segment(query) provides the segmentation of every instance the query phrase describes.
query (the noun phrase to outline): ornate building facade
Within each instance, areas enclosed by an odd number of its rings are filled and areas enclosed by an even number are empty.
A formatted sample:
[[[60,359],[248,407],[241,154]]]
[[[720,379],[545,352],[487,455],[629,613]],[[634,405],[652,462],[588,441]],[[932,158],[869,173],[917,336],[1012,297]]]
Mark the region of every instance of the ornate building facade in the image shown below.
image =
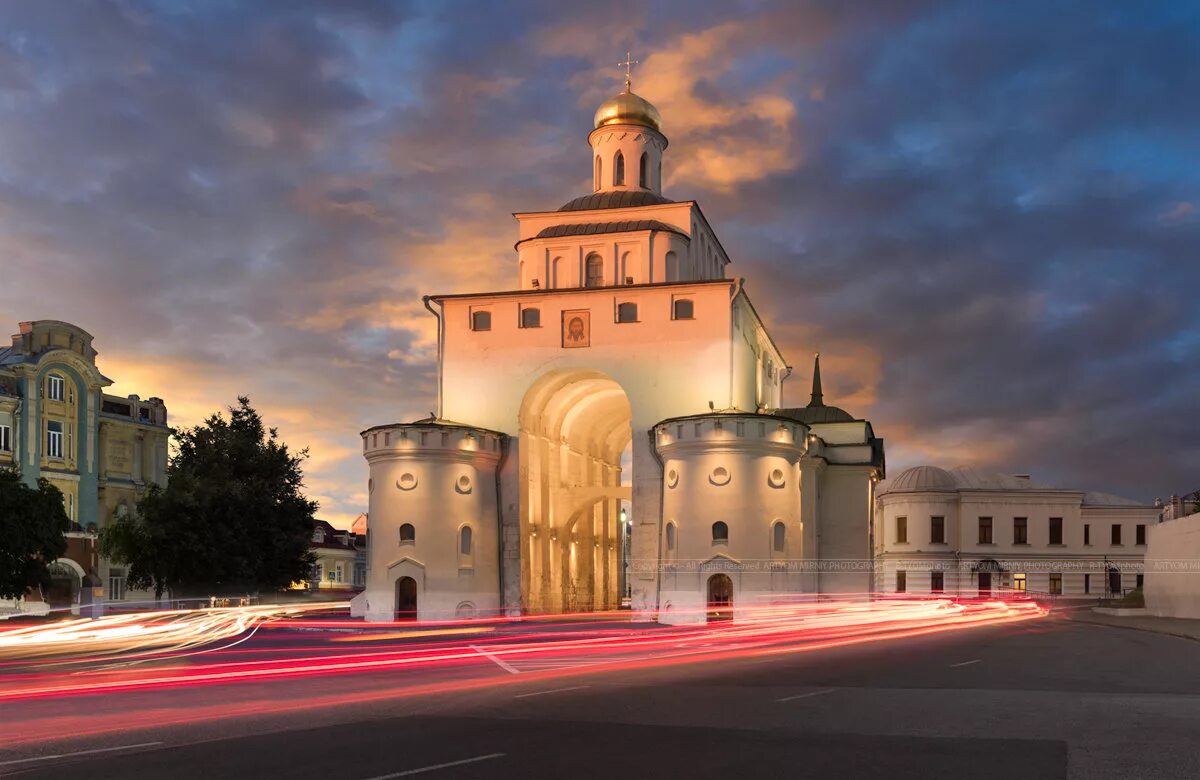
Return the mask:
[[[54,607],[78,603],[82,586],[102,587],[110,600],[125,599],[124,571],[98,556],[96,533],[111,518],[133,510],[149,484],[165,482],[168,435],[166,406],[160,398],[116,397],[102,391],[113,382],[98,371],[92,335],[72,324],[52,320],[22,322],[8,347],[0,348],[0,466],[15,466],[31,486],[44,476],[63,493],[65,509],[71,522],[67,554],[52,565],[54,584],[47,598]]]
[[[662,168],[668,143],[656,108],[627,88],[601,106],[588,139],[594,191],[552,210],[519,214],[514,289],[424,298],[439,327],[437,413],[422,421],[377,426],[362,432],[363,451],[370,468],[367,588],[353,603],[354,614],[389,621],[398,613],[430,618],[492,613],[546,613],[618,608],[626,600],[640,618],[692,623],[731,614],[800,592],[865,592],[872,586],[869,568],[821,571],[820,561],[871,559],[875,483],[884,476],[883,444],[869,422],[824,403],[816,363],[811,403],[804,408],[782,408],[783,384],[791,370],[753,305],[745,284],[727,273],[731,260],[697,202],[669,200],[662,192]]]

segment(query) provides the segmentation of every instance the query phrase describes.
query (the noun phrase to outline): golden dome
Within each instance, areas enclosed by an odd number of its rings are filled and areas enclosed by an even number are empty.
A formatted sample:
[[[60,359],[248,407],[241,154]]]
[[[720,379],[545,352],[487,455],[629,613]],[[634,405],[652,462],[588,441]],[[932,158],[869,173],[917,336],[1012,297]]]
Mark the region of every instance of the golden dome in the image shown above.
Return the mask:
[[[594,119],[595,128],[620,124],[645,126],[661,132],[661,116],[656,108],[645,99],[631,92],[628,87],[624,91],[603,103],[596,112]]]

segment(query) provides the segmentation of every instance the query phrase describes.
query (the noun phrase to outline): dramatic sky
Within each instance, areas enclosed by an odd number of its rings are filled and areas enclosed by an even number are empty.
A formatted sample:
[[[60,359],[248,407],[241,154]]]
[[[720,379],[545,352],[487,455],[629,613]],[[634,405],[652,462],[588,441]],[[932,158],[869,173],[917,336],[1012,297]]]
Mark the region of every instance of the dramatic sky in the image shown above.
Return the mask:
[[[176,424],[192,424],[246,393],[291,445],[311,448],[307,482],[329,520],[345,524],[366,506],[366,473],[357,432],[370,425],[424,416],[433,404],[434,323],[419,295],[515,287],[514,211],[551,209],[591,188],[586,135],[595,106],[621,87],[617,63],[630,48],[639,59],[634,89],[660,107],[671,143],[664,168],[667,196],[699,200],[795,371],[786,400],[805,403],[812,351],[822,351],[826,399],[870,419],[885,440],[891,473],[913,463],[968,464],[1029,473],[1044,481],[1147,498],[1200,488],[1200,18],[1196,3],[1076,2],[562,2],[67,2],[0,1],[0,324],[43,318],[70,320],[92,333],[113,392],[163,396]]]

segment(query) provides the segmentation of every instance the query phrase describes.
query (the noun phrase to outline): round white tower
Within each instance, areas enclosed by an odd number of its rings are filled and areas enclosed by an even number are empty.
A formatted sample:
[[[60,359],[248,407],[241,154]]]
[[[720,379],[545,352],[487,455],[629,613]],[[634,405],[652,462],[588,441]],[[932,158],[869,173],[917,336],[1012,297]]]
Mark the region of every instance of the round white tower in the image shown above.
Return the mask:
[[[379,426],[362,432],[365,459],[369,463],[368,566],[366,590],[352,602],[352,612],[373,621],[392,621],[397,615],[425,620],[492,614],[500,607],[498,517],[496,471],[505,451],[505,434],[433,419],[414,423]]]
[[[654,427],[654,444],[663,463],[662,583],[659,621],[670,623],[704,622],[706,607],[721,599],[723,586],[731,617],[748,607],[768,605],[773,596],[801,591],[800,573],[793,564],[803,556],[799,462],[807,449],[808,426],[772,415],[721,412],[663,421]]]
[[[669,142],[662,132],[662,121],[658,110],[649,102],[631,91],[631,79],[627,74],[624,91],[603,103],[596,112],[594,120],[595,129],[588,135],[592,152],[594,192],[633,191],[644,191],[662,195],[662,156]]]

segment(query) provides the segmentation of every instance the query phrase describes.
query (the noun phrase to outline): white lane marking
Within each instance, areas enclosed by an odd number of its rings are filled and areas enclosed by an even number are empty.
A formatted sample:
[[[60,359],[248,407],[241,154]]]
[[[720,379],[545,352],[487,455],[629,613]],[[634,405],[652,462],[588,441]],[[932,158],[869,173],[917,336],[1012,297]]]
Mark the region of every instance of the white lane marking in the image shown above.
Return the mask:
[[[982,659],[974,659],[972,660],[958,663],[949,665],[951,669],[952,668],[961,667],[981,662]]]
[[[520,670],[512,666],[496,655],[478,646],[472,645],[468,646],[481,655],[496,663],[499,667],[511,674],[518,674]]]
[[[514,696],[514,698],[523,698],[561,692],[585,689],[591,687],[588,685],[583,685],[581,686],[577,686],[555,689],[527,693]]]
[[[501,753],[493,753],[466,759],[427,766],[369,778],[367,780],[389,780],[396,778],[408,776],[489,760],[497,758],[503,757],[507,754]]]
[[[155,741],[114,747],[93,749],[61,754],[55,754],[23,759],[12,760],[0,762],[0,766],[5,766],[79,756],[126,750],[163,745],[163,741]]]
[[[778,702],[784,702],[827,694],[834,692],[837,689],[824,689],[826,690],[815,691],[782,698],[775,700]]]

